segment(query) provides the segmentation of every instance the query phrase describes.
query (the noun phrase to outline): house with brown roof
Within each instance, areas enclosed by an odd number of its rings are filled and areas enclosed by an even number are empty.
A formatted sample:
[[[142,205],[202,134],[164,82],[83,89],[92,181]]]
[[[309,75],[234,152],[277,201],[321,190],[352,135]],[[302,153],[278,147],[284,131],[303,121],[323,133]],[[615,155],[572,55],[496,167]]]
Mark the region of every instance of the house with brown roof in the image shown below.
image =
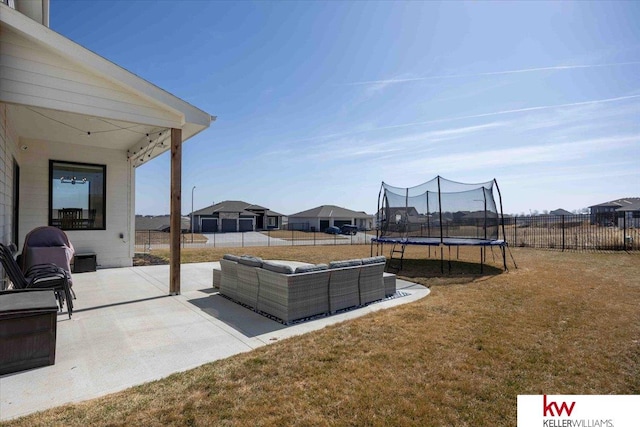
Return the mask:
[[[262,206],[248,203],[243,201],[223,201],[198,210],[193,212],[194,231],[203,233],[226,232],[240,232],[273,229],[278,229],[282,227],[283,219],[283,215]]]

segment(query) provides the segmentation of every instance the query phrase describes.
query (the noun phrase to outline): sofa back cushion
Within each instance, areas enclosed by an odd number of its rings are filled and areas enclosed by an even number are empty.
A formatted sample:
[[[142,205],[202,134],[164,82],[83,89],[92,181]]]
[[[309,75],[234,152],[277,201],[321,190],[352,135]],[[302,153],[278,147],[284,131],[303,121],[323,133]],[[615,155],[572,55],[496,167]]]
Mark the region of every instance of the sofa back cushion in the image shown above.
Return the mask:
[[[261,267],[263,263],[262,259],[261,258],[247,255],[243,255],[239,258],[238,263],[241,264],[254,267]]]
[[[301,266],[297,267],[294,272],[297,273],[304,273],[317,271],[328,270],[329,267],[325,264],[315,264],[317,265]]]
[[[268,261],[264,261],[262,264],[263,269],[278,273],[287,274],[292,274],[294,271],[292,267],[288,265],[281,264]]]
[[[358,266],[362,265],[362,260],[360,259],[352,259],[354,260],[335,261],[331,261],[329,264],[329,268],[333,269],[349,267]]]
[[[240,258],[239,256],[231,254],[225,254],[223,257],[223,259],[231,261],[238,262]]]
[[[376,256],[372,257],[362,258],[362,263],[363,265],[381,263],[385,263],[386,261],[386,257],[384,256]]]

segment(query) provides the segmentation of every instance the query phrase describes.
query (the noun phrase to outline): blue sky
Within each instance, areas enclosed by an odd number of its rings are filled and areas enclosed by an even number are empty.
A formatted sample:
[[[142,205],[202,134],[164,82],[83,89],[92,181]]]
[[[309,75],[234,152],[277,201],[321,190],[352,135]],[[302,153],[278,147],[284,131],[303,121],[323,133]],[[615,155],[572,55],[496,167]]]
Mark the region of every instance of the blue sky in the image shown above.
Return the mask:
[[[374,214],[381,181],[400,187],[417,185],[438,175],[461,182],[482,182],[496,178],[501,190],[505,213],[581,208],[617,198],[640,195],[640,2],[255,2],[163,1],[51,1],[51,28],[91,50],[217,117],[216,123],[183,145],[183,213],[190,213],[193,185],[195,210],[223,200],[245,200],[287,215],[328,203]],[[136,169],[136,214],[169,213],[169,156],[165,154]]]

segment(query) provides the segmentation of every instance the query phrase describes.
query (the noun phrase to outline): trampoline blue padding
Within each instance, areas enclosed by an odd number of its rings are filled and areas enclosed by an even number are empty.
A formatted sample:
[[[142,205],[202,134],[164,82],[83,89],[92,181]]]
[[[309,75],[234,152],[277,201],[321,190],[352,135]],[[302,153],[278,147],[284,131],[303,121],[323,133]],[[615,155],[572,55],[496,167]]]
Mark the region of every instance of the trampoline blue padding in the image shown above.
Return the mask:
[[[433,237],[406,237],[406,238],[386,236],[380,236],[382,237],[373,238],[371,242],[380,243],[390,243],[408,245],[415,245],[438,246],[442,244],[446,246],[505,246],[505,240],[483,239],[461,238],[456,238],[446,237],[442,239]]]

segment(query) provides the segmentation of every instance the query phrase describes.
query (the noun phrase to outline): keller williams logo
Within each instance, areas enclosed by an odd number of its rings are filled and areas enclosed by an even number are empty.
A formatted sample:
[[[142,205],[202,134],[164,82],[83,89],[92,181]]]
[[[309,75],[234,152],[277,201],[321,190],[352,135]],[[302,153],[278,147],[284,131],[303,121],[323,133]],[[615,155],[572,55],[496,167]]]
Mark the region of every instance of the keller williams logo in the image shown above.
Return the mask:
[[[566,416],[570,416],[575,406],[575,401],[570,403],[570,405],[567,404],[567,402],[561,402],[560,406],[558,403],[553,401],[547,402],[547,395],[543,395],[543,416],[562,416],[563,412],[566,412]]]

